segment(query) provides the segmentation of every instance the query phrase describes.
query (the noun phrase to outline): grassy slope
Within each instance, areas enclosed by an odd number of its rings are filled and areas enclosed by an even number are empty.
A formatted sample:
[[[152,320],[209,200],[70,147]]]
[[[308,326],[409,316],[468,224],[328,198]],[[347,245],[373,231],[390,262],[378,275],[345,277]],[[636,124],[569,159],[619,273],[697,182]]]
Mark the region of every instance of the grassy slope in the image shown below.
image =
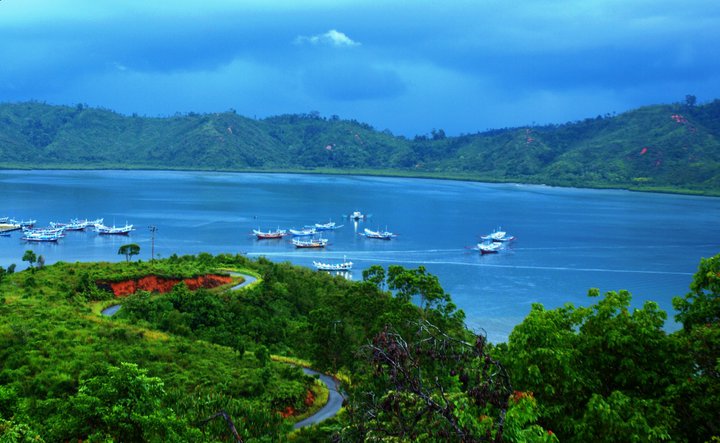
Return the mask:
[[[6,276],[0,283],[0,379],[0,386],[10,387],[23,398],[32,399],[27,414],[38,424],[37,429],[47,429],[58,414],[57,405],[76,393],[81,380],[94,375],[106,365],[118,366],[122,362],[134,363],[164,381],[168,405],[192,423],[201,418],[198,414],[211,414],[239,400],[255,405],[251,409],[273,416],[275,407],[292,391],[303,399],[312,382],[301,375],[299,369],[289,370],[287,364],[271,362],[260,363],[250,351],[242,355],[234,349],[153,330],[142,324],[132,324],[113,318],[104,317],[92,312],[89,305],[77,291],[85,275],[107,275],[114,264],[72,264],[58,263],[35,272],[26,271]]]

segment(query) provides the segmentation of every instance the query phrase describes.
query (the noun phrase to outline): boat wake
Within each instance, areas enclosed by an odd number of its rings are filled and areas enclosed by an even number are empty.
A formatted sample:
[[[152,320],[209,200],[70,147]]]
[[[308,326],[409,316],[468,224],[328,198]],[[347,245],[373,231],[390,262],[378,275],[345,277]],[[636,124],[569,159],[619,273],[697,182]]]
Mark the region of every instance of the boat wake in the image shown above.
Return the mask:
[[[427,260],[388,259],[375,256],[368,256],[360,257],[359,251],[355,251],[351,253],[354,261],[359,262],[384,263],[395,263],[417,265],[437,265],[466,266],[482,268],[491,268],[514,269],[554,271],[573,272],[590,272],[613,273],[643,274],[658,275],[674,275],[691,276],[695,273],[689,272],[666,271],[654,270],[622,269],[602,268],[584,268],[561,266],[508,265],[502,264],[439,260],[425,259]],[[296,254],[285,252],[266,253],[258,252],[248,252],[247,256],[288,257],[297,257]],[[326,252],[322,254],[303,254],[303,258],[311,258],[327,257],[331,254]],[[348,252],[333,252],[332,255],[348,255]],[[425,250],[426,251],[397,251],[400,252],[433,252]],[[437,252],[456,251],[458,250],[437,250]]]

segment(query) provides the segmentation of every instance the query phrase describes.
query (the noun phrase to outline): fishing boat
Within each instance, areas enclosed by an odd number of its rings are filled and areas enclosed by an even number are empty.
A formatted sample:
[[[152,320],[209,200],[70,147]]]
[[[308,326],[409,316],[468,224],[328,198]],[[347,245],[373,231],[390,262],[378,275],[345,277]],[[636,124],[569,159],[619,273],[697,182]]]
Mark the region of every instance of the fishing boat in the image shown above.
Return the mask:
[[[86,219],[81,222],[84,222],[88,228],[92,227],[93,228],[97,228],[97,226],[99,226],[103,225],[104,219],[102,218],[97,218],[99,219],[91,220]],[[78,220],[73,220],[76,221],[80,221]]]
[[[62,237],[62,233],[58,232],[52,233],[40,232],[30,232],[26,231],[21,239],[25,241],[32,242],[56,242]]]
[[[293,245],[297,248],[323,248],[328,244],[328,239],[320,238],[316,238],[307,240],[296,239],[292,239]]]
[[[313,261],[313,264],[317,270],[326,271],[335,271],[339,272],[348,271],[352,269],[353,263],[348,261],[344,261],[336,264]]]
[[[64,227],[58,227],[56,228],[52,227],[45,228],[22,228],[23,234],[24,236],[31,235],[58,235],[62,236],[64,233]]]
[[[281,238],[287,234],[286,230],[282,230],[278,228],[274,231],[262,231],[258,229],[253,229],[253,234],[259,239],[277,239]]]
[[[37,222],[37,220],[30,219],[28,220],[21,220],[19,221],[14,219],[10,219],[7,221],[11,224],[18,225],[22,228],[32,228]]]
[[[516,238],[513,236],[507,236],[507,232],[498,229],[489,234],[481,237],[481,239],[485,241],[498,242],[506,242],[514,240]]]
[[[364,233],[360,233],[360,235],[364,235],[367,238],[372,238],[376,239],[389,240],[397,236],[398,235],[386,230],[382,231],[379,230],[375,231],[365,228]]]
[[[477,249],[482,255],[486,254],[497,253],[502,247],[502,243],[498,242],[491,242],[484,243],[477,243]]]
[[[111,227],[106,226],[101,224],[96,226],[95,229],[100,235],[128,235],[133,229],[133,224],[127,224],[121,227],[117,227],[114,225]]]
[[[61,227],[68,231],[82,231],[86,229],[89,225],[87,220],[83,221],[77,219],[73,219],[68,223],[50,222],[50,226],[54,228],[57,227]]]
[[[365,219],[370,216],[362,213],[363,212],[358,211],[354,211],[347,217],[353,220],[363,220]]]
[[[316,223],[313,227],[318,231],[324,231],[335,230],[340,228],[344,226],[345,225],[338,225],[337,226],[335,222],[329,222],[324,224]],[[308,227],[307,225],[306,228]]]
[[[289,230],[290,234],[294,236],[311,236],[316,234],[318,230],[313,227],[306,227],[300,230],[290,229]]]

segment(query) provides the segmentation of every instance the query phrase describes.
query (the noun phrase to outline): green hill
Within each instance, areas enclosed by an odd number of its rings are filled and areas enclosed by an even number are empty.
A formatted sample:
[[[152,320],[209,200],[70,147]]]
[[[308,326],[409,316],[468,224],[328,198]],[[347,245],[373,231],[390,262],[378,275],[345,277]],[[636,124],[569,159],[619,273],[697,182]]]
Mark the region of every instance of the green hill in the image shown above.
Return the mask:
[[[334,117],[324,118],[316,114],[286,115],[254,120],[230,112],[211,114],[191,114],[162,118],[126,116],[106,110],[81,106],[57,106],[34,102],[0,105],[0,168],[129,168],[243,171],[290,171],[381,174],[442,177],[486,181],[536,183],[560,186],[606,187],[720,195],[720,99],[700,106],[688,106],[680,104],[648,106],[615,116],[608,115],[565,124],[501,129],[448,138],[442,130],[410,139],[375,130],[369,125]]]

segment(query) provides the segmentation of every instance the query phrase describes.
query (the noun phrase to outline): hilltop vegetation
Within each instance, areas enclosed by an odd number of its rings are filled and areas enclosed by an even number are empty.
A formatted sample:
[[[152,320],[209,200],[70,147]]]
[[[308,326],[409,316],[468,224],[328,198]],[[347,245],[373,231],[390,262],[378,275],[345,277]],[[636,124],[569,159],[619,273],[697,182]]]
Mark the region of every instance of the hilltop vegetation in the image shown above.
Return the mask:
[[[720,255],[702,261],[687,296],[672,300],[683,329],[668,335],[663,328],[667,314],[651,301],[639,309],[630,309],[631,296],[626,290],[602,295],[591,289],[592,304],[588,307],[565,306],[548,311],[537,303],[510,335],[508,343],[493,345],[464,328],[463,317],[435,278],[424,270],[373,266],[363,272],[363,281],[353,282],[292,265],[241,256],[200,254],[142,263],[58,263],[17,272],[0,269],[0,441],[227,441],[233,437],[225,423],[206,420],[224,412],[235,422],[240,441],[453,441],[457,442],[712,441],[720,436],[717,418],[720,413]],[[259,275],[258,283],[242,290],[223,288],[190,290],[181,283],[166,295],[139,292],[121,300],[123,307],[112,319],[99,315],[99,307],[118,302],[94,282],[112,277],[135,278],[149,273],[182,277],[232,269]],[[317,368],[341,374],[347,396],[345,412],[317,427],[290,434],[292,419],[283,419],[284,411],[303,411],[314,382],[295,367],[269,360],[272,353],[304,359]]]
[[[124,116],[111,111],[83,106],[54,106],[35,102],[0,105],[0,168],[111,168],[184,169],[238,171],[289,171],[384,174],[442,177],[487,181],[538,183],[561,186],[606,187],[720,195],[720,99],[703,105],[680,104],[649,106],[614,116],[607,115],[564,124],[501,129],[453,137],[447,137],[442,129],[410,139],[374,129],[369,125],[336,117],[324,118],[317,114],[285,115],[256,120],[240,116],[232,111],[213,114],[190,114],[163,118]]]

